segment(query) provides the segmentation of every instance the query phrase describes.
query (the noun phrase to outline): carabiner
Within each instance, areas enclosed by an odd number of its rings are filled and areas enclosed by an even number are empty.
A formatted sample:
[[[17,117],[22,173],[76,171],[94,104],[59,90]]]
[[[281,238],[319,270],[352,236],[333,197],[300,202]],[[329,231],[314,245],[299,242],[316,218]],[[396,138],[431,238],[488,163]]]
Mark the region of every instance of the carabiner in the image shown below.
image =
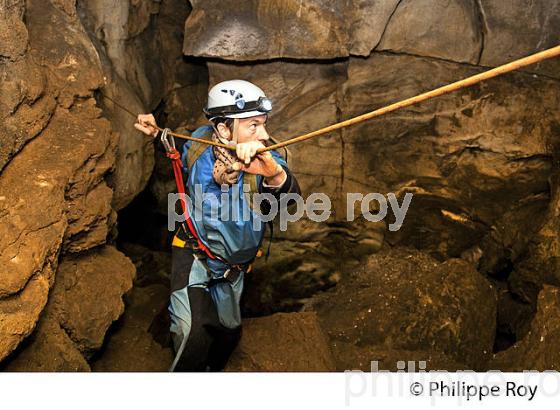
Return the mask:
[[[173,136],[168,136],[168,132],[170,132],[170,128],[166,128],[162,130],[160,139],[167,153],[170,153],[176,150],[175,142]]]

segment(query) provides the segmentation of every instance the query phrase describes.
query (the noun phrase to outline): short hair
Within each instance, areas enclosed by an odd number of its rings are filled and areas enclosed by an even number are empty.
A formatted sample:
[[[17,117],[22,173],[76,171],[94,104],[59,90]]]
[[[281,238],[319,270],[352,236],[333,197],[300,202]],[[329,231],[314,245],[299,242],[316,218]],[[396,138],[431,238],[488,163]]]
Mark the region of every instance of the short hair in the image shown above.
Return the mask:
[[[223,117],[216,117],[211,120],[215,127],[219,126],[218,125],[218,124],[223,123],[232,131],[232,127],[234,120],[235,119]]]

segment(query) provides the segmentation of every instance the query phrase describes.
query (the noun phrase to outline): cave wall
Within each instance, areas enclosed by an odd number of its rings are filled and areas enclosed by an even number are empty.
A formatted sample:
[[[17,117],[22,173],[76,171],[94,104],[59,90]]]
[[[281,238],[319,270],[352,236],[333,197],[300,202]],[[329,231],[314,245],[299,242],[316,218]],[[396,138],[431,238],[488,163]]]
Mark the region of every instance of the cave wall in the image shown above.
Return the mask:
[[[161,9],[159,2],[126,2],[58,0],[2,1],[0,5],[0,211],[0,359],[7,370],[89,370],[88,360],[102,345],[106,332],[124,310],[122,297],[132,286],[136,269],[128,258],[114,247],[117,213],[145,188],[154,166],[153,142],[133,131],[134,119],[111,105],[103,96],[107,95],[135,112],[149,112],[164,98],[182,107],[184,95],[193,96],[192,87],[200,87],[190,66],[183,66],[180,40],[183,24],[190,7],[184,2],[168,2]],[[166,29],[156,36],[159,12]]]
[[[552,23],[560,2],[512,2],[461,0],[443,2],[431,0],[314,2],[285,1],[248,1],[238,8],[234,2],[192,1],[193,10],[186,22],[183,51],[189,56],[208,59],[210,85],[227,78],[239,77],[254,81],[271,95],[275,104],[269,127],[275,137],[281,140],[334,123],[480,72],[489,67],[505,63],[560,42],[560,30]],[[556,59],[529,67],[525,70],[468,88],[292,147],[292,165],[302,183],[304,192],[326,192],[333,199],[336,221],[346,218],[346,192],[414,192],[413,206],[403,229],[389,239],[394,243],[414,244],[441,257],[456,256],[481,240],[503,216],[521,203],[539,201],[546,207],[553,159],[553,145],[558,136],[559,116],[555,109],[560,99],[558,84],[560,62]],[[535,229],[533,221],[526,221],[525,229]]]
[[[244,1],[178,0],[77,1],[73,0],[0,0],[0,343],[0,361],[10,355],[9,369],[88,370],[87,360],[99,346],[109,325],[122,313],[121,295],[131,287],[135,269],[114,247],[116,212],[126,207],[145,186],[158,198],[161,211],[173,186],[166,158],[154,154],[153,144],[132,129],[133,118],[102,96],[107,95],[135,112],[158,110],[163,126],[192,128],[204,121],[200,113],[208,86],[229,78],[245,78],[262,87],[274,100],[274,112],[268,124],[272,135],[281,140],[354,116],[560,43],[559,1],[439,0]],[[254,287],[247,290],[255,312],[276,301],[275,288],[290,289],[295,298],[279,308],[295,309],[318,290],[337,284],[341,257],[355,259],[379,249],[385,239],[393,245],[413,245],[441,259],[475,253],[482,273],[497,274],[507,262],[515,265],[508,285],[522,298],[532,284],[538,285],[527,298],[534,301],[541,283],[557,284],[560,272],[558,169],[558,143],[560,135],[560,60],[555,59],[398,112],[291,147],[290,163],[306,194],[323,191],[331,197],[335,213],[324,225],[304,220],[277,234],[267,274],[279,273],[275,284],[259,281],[257,267]],[[346,223],[346,192],[415,193],[403,229],[388,233],[384,223]],[[105,291],[81,275],[89,270],[94,274],[113,273],[101,278]],[[84,332],[80,321],[100,319],[95,335]],[[95,310],[90,301],[106,294],[106,311]],[[64,358],[47,368],[38,356]],[[288,261],[293,270],[282,272]]]

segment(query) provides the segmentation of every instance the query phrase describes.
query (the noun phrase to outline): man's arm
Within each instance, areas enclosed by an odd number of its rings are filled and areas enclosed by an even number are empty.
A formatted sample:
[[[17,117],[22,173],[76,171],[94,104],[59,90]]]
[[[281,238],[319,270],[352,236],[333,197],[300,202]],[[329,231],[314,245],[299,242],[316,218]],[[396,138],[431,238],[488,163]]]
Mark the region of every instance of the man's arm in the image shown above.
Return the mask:
[[[281,184],[276,186],[271,184],[270,185],[270,181],[265,181],[264,178],[259,190],[260,193],[269,193],[275,196],[276,200],[280,198],[280,194],[287,193],[292,193],[301,194],[301,191],[298,182],[296,178],[287,167],[282,166],[285,174],[285,180]]]
[[[290,171],[287,167],[282,166],[283,169],[286,175],[285,181],[279,187],[268,186],[264,180],[259,187],[259,193],[271,193],[278,202],[282,194],[294,193],[300,195],[301,195],[301,191],[298,182],[296,178]],[[271,203],[267,200],[263,200],[261,203],[260,210],[263,215],[268,215],[271,210]],[[287,202],[287,206],[291,205],[296,202],[292,199]]]

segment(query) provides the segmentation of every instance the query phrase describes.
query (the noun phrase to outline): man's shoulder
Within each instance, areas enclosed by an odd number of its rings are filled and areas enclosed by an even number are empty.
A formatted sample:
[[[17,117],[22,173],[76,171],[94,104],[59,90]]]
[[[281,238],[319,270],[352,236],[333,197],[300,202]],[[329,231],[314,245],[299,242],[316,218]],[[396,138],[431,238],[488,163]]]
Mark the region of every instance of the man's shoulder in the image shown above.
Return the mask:
[[[207,144],[197,143],[189,139],[184,145],[182,151],[182,159],[185,169],[193,168],[194,164],[198,162],[201,156],[207,155],[211,155],[212,150],[208,149],[211,146]],[[212,126],[208,125],[203,125],[205,126],[198,127],[195,131],[191,133],[191,137],[203,140],[208,140],[212,138],[212,134],[213,130]]]
[[[213,129],[211,125],[206,124],[197,128],[191,135],[193,138],[197,138],[201,139],[209,137],[212,135]]]

